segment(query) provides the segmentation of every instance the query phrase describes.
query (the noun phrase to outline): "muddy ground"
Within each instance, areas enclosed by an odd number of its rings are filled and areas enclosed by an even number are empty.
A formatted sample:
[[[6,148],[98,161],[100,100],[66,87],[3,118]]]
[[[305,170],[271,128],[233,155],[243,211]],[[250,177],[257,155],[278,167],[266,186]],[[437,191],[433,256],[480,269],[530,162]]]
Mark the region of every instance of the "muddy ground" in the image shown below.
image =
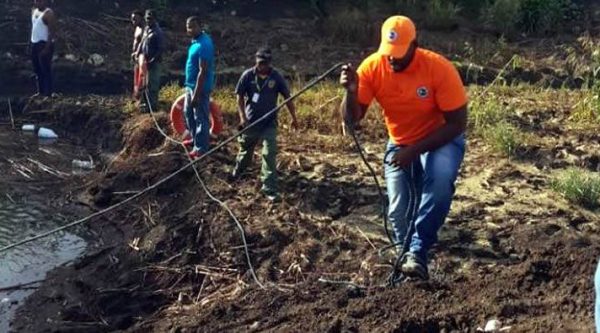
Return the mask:
[[[564,127],[574,97],[568,92],[560,93],[560,102],[542,98],[518,98],[526,92],[505,90],[502,98],[513,105],[521,127],[537,137],[512,161],[496,154],[474,137],[470,137],[467,157],[461,172],[452,213],[443,229],[431,263],[431,280],[427,282],[408,282],[395,289],[379,287],[388,274],[393,256],[379,258],[376,249],[386,244],[375,185],[350,144],[335,133],[307,128],[302,130],[308,142],[298,143],[298,134],[282,129],[280,163],[283,202],[274,205],[258,193],[257,171],[233,185],[226,180],[237,147],[230,145],[200,166],[202,177],[214,195],[225,202],[244,225],[251,260],[264,290],[257,285],[249,272],[238,229],[224,210],[209,199],[189,170],[124,208],[113,211],[89,224],[98,241],[87,255],[69,267],[60,268],[51,273],[47,282],[26,302],[13,326],[15,331],[105,332],[113,330],[171,332],[206,331],[473,332],[491,318],[497,318],[513,332],[589,332],[592,327],[593,286],[591,279],[600,250],[598,243],[598,214],[570,205],[549,189],[550,172],[574,165],[598,171],[598,131]],[[68,200],[96,210],[114,204],[182,167],[187,162],[179,147],[165,141],[148,115],[124,116],[101,108],[76,137],[95,133],[92,149],[115,136],[105,129],[122,123],[122,145],[92,174],[81,181],[86,185],[72,190]],[[380,174],[384,131],[376,126],[381,119],[373,112],[363,137],[368,158]],[[24,116],[49,107],[58,111],[41,119],[55,119],[67,129],[78,113],[72,109],[73,99],[31,103]],[[350,281],[367,288],[361,290],[319,282],[319,278]],[[104,107],[123,108],[123,100],[105,99]],[[227,112],[228,136],[236,117]],[[168,130],[166,115],[160,114],[157,121]],[[110,143],[104,143],[104,151],[110,151]],[[333,106],[322,112],[335,113]]]
[[[226,181],[238,147],[231,144],[200,165],[201,175],[214,196],[225,202],[245,228],[251,262],[264,289],[255,282],[249,270],[238,228],[223,208],[209,199],[190,169],[130,204],[94,220],[88,225],[97,238],[87,254],[72,265],[54,270],[44,285],[22,307],[12,329],[18,332],[189,332],[193,331],[426,332],[473,332],[494,317],[515,332],[589,332],[592,328],[593,287],[591,278],[599,255],[599,214],[570,204],[549,189],[552,173],[574,165],[599,172],[600,148],[598,127],[585,129],[566,125],[578,94],[567,90],[545,92],[533,87],[494,92],[515,111],[512,121],[533,138],[515,158],[508,159],[495,153],[475,135],[469,135],[468,152],[458,182],[455,203],[432,256],[430,282],[409,282],[395,289],[379,287],[388,274],[394,256],[378,257],[376,249],[386,245],[376,187],[348,139],[338,136],[337,126],[324,125],[336,113],[332,104],[318,110],[327,116],[304,122],[301,134],[281,130],[279,163],[283,201],[275,205],[258,194],[257,166],[246,179],[233,183]],[[73,7],[62,17],[64,26],[75,27],[97,22],[95,37],[84,41],[76,34],[67,35],[64,50],[77,56],[77,62],[58,59],[64,98],[30,102],[23,98],[12,99],[18,124],[31,121],[56,128],[60,135],[83,147],[100,164],[94,172],[71,183],[53,187],[56,203],[75,205],[96,211],[123,200],[184,166],[188,162],[178,146],[165,142],[149,116],[127,113],[127,97],[116,95],[129,87],[125,42],[102,36],[106,27],[124,34],[128,28],[119,19],[97,14],[100,7],[113,17],[121,12],[101,1],[86,1],[89,10]],[[235,76],[253,52],[255,42],[232,43],[240,34],[259,36],[290,56],[281,59],[284,71],[312,74],[342,59],[359,59],[368,47],[338,43],[313,43],[319,27],[308,21],[298,25],[296,14],[259,18],[252,14],[266,11],[240,10],[238,24],[218,18],[229,17],[231,8],[224,8],[210,17],[217,44],[223,51],[221,67]],[[524,60],[523,70],[511,66],[507,77],[546,86],[577,86],[583,78],[561,71],[568,55],[557,41],[577,44],[575,36],[527,39],[500,48],[492,41],[488,74],[473,77],[464,52],[464,42],[477,40],[469,29],[451,32],[424,32],[425,42],[453,58],[467,62],[462,71],[466,82],[488,83],[517,50]],[[12,72],[19,82],[0,77],[0,96],[25,94],[32,87],[23,46],[10,46],[10,57],[2,51],[0,64]],[[380,117],[373,112],[362,135],[368,158],[380,175],[385,134]],[[21,24],[27,8],[17,1],[6,1],[7,18]],[[171,78],[178,79],[182,50],[174,43],[168,65]],[[83,63],[92,52],[101,52],[108,62],[98,68]],[[319,277],[337,281],[351,281],[367,288],[360,290],[319,282]],[[236,124],[233,110],[225,110],[227,129],[221,140],[232,134]],[[0,164],[16,180],[11,192],[20,189],[22,180],[10,164]],[[158,116],[159,124],[168,129],[166,115]],[[173,34],[171,41],[184,41],[182,34]],[[97,95],[76,95],[90,90]],[[269,33],[275,25],[278,34]],[[290,9],[284,13],[303,13]]]

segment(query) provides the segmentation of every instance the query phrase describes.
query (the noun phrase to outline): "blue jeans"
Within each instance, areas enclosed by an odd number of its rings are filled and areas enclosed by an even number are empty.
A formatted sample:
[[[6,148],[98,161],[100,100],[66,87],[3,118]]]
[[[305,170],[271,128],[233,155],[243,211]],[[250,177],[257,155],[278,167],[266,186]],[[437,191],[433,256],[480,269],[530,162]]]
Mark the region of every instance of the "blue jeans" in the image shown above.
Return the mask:
[[[402,169],[389,164],[395,152],[401,150],[401,146],[396,145],[390,141],[387,145],[384,161],[385,177],[389,199],[388,218],[394,232],[395,240],[401,242],[405,239],[408,227],[410,207],[416,200],[415,225],[415,231],[410,241],[410,251],[418,256],[423,262],[427,262],[427,253],[437,240],[437,234],[449,211],[455,189],[454,185],[464,156],[465,148],[465,136],[461,134],[445,145],[433,151],[422,154],[413,164],[410,168]],[[410,197],[410,186],[414,186],[415,198]]]
[[[191,102],[193,91],[190,87],[186,87],[184,108],[186,124],[194,143],[194,149],[202,153],[206,153],[209,149],[210,129],[209,110],[210,94],[203,93],[200,97],[200,104],[195,108],[191,106]]]
[[[596,271],[595,278],[595,290],[596,294],[595,307],[595,315],[596,333],[600,333],[600,261],[599,263]]]

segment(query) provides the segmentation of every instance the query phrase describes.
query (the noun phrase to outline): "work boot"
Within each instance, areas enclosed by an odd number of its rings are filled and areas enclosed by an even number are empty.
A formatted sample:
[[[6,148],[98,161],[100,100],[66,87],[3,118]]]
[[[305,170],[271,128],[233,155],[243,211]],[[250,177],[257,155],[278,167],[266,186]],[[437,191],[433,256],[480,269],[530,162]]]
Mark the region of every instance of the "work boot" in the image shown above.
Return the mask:
[[[415,253],[409,252],[405,254],[401,268],[402,273],[408,277],[413,278],[417,278],[423,280],[428,280],[429,276],[428,277],[428,272],[426,264],[423,259],[419,258]]]

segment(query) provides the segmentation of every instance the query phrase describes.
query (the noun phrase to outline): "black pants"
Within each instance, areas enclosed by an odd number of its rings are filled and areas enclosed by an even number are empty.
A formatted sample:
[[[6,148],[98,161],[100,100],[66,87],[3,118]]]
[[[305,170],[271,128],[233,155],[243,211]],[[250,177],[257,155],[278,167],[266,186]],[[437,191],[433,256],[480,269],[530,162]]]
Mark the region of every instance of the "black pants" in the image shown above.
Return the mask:
[[[33,68],[37,78],[37,89],[39,94],[46,96],[50,96],[52,93],[52,73],[51,69],[54,50],[53,44],[50,47],[50,51],[45,54],[41,54],[42,50],[46,47],[47,42],[32,43],[32,60]]]

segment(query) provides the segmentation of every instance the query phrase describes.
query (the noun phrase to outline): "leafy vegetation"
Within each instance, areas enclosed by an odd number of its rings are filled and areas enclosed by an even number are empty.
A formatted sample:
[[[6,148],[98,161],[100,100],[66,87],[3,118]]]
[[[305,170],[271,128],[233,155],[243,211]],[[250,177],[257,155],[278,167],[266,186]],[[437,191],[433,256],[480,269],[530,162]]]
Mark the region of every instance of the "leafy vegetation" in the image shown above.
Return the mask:
[[[523,33],[546,34],[558,32],[569,29],[576,23],[581,23],[584,11],[582,6],[573,0],[427,0],[423,1],[407,0],[395,0],[392,7],[395,12],[410,16],[419,22],[424,22],[425,26],[434,29],[446,30],[455,28],[461,22],[471,25],[485,27],[505,35],[515,35]],[[330,18],[331,28],[340,22],[340,29],[353,26],[352,22],[345,22],[339,17],[348,14],[350,19],[355,16],[354,9],[366,16],[377,12],[376,7],[389,14],[389,4],[379,0],[355,0],[349,2],[345,10],[339,11]],[[340,34],[337,30],[333,28],[333,34]]]
[[[439,0],[429,0],[426,11],[426,18],[425,20],[426,24],[429,28],[446,30],[454,28],[457,25],[458,21],[459,14],[461,10],[459,6],[451,1]]]

